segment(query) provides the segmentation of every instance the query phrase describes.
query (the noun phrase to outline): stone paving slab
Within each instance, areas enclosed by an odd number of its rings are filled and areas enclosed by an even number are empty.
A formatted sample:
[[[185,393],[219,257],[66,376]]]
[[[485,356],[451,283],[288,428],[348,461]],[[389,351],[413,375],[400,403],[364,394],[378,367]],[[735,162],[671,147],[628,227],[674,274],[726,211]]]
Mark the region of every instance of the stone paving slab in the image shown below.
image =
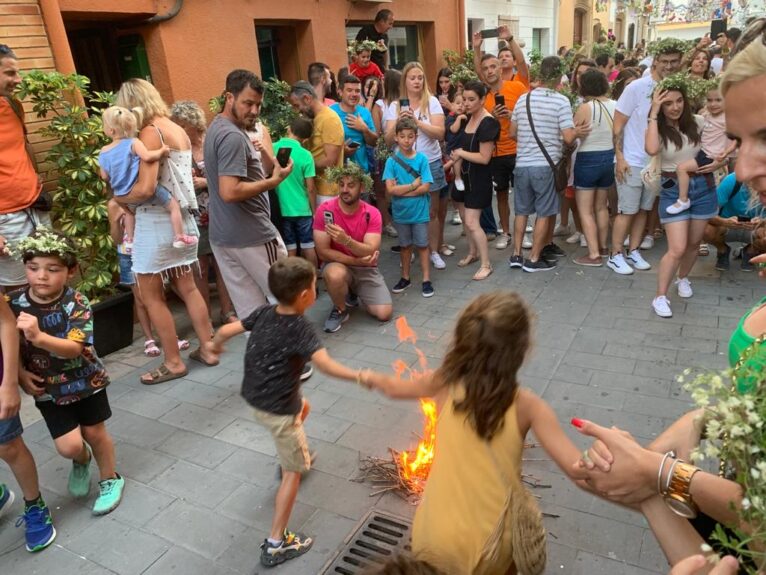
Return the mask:
[[[123,505],[107,517],[95,518],[90,513],[97,483],[85,500],[72,500],[65,491],[68,463],[56,454],[44,424],[29,399],[23,404],[24,437],[37,460],[43,492],[51,507],[59,537],[51,548],[34,556],[24,552],[22,531],[13,527],[20,505],[0,521],[0,572],[12,574],[55,573],[59,575],[121,574],[166,575],[170,573],[224,575],[264,573],[257,565],[258,545],[268,532],[277,480],[273,446],[238,393],[241,383],[245,337],[233,339],[219,367],[207,368],[192,363],[186,378],[152,388],[139,384],[138,375],[159,362],[142,356],[143,340],[105,359],[114,380],[108,391],[114,414],[108,425],[116,441],[117,465],[128,481]],[[518,290],[537,314],[535,350],[522,371],[523,382],[551,403],[570,437],[583,448],[587,443],[567,425],[573,415],[620,426],[648,442],[689,406],[689,399],[674,377],[688,366],[723,367],[726,363],[726,342],[738,319],[763,293],[756,276],[734,269],[724,275],[714,270],[714,256],[701,258],[692,275],[695,296],[686,302],[671,296],[675,317],[661,320],[650,309],[656,281],[655,270],[624,277],[604,269],[581,269],[569,260],[579,249],[564,247],[569,255],[554,272],[527,274],[507,269],[508,251],[490,250],[496,272],[485,282],[470,281],[474,270],[454,266],[465,250],[457,227],[447,226],[447,240],[460,246],[458,257],[448,258],[448,270],[431,272],[437,295],[424,300],[416,287],[394,297],[396,315],[404,314],[419,336],[419,346],[433,368],[445,354],[458,313],[475,295],[494,289]],[[315,467],[301,486],[291,526],[317,536],[311,553],[270,573],[317,574],[369,509],[373,507],[410,518],[415,509],[393,493],[371,496],[372,487],[355,481],[360,455],[385,455],[389,447],[402,448],[412,444],[422,425],[417,402],[395,401],[316,373],[303,388],[314,409],[305,429],[318,458]],[[545,520],[550,532],[548,573],[654,575],[668,571],[665,559],[642,517],[576,489],[539,448],[527,451],[525,469],[553,487],[536,491],[544,509],[559,516]],[[380,324],[356,310],[341,331],[321,336],[331,355],[353,367],[387,368],[395,358],[417,366],[413,346],[398,341],[393,323]],[[387,239],[380,265],[390,285],[398,279],[398,256],[389,252]],[[320,328],[331,306],[324,293],[307,315]],[[188,322],[178,307],[174,308],[181,334],[190,337]],[[662,253],[662,244],[644,255],[655,268]],[[7,467],[0,465],[0,480],[16,486]]]

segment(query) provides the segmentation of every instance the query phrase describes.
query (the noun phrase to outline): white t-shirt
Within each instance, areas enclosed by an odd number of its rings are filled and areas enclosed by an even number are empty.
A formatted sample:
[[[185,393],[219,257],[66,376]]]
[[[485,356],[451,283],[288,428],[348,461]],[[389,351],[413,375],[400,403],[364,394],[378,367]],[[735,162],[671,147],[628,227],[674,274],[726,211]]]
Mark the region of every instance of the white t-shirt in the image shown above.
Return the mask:
[[[430,137],[422,130],[418,130],[417,139],[415,145],[415,150],[425,155],[430,163],[442,159],[442,152],[439,140]],[[437,116],[444,116],[443,110],[441,105],[436,97],[431,96],[428,102],[429,114],[423,114],[420,109],[412,109],[416,119],[427,124],[431,124],[431,118]],[[399,103],[396,101],[391,103],[384,113],[383,118],[384,127],[390,121],[397,121],[399,112]]]
[[[665,147],[661,139],[661,170],[664,172],[675,172],[679,164],[695,158],[701,149],[701,142],[696,144],[691,143],[686,135],[682,133],[681,136],[683,144],[681,148],[677,148],[672,142],[668,142],[668,148]],[[697,124],[699,134],[701,135],[705,121],[702,116],[695,115],[694,118]]]
[[[630,118],[624,128],[623,154],[629,165],[642,169],[648,164],[649,158],[645,151],[645,134],[648,122],[648,115],[651,108],[651,99],[655,84],[653,76],[646,76],[634,81],[627,86],[618,101],[615,110]]]

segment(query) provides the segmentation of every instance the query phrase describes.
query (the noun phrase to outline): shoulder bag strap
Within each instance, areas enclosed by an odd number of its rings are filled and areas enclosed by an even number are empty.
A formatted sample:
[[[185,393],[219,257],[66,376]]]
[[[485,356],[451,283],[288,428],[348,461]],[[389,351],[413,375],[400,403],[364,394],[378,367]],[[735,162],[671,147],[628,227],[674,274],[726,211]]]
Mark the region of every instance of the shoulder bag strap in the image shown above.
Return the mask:
[[[24,118],[24,114],[23,109],[19,102],[12,97],[4,96],[12,110],[18,118],[22,125],[23,131],[26,138],[27,132],[27,128],[25,124]]]
[[[613,118],[605,104],[599,100],[593,100],[598,103],[601,110],[606,116],[608,120],[610,127],[610,129],[613,129]]]
[[[419,173],[411,166],[401,158],[399,156],[396,152],[392,156],[395,161],[410,175],[415,179],[420,177],[420,173]]]
[[[542,152],[545,158],[552,170],[556,170],[555,164],[545,148],[536,131],[534,125],[532,117],[531,108],[531,96],[534,91],[530,91],[527,95],[526,103],[526,107],[527,115],[530,126],[530,128],[539,148]]]

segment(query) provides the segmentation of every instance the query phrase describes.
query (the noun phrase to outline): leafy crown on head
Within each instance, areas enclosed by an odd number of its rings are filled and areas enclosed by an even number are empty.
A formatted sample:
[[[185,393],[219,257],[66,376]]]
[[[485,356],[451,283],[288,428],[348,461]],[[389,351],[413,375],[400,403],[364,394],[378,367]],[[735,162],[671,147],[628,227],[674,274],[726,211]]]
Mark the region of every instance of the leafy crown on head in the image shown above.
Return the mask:
[[[26,254],[34,254],[40,256],[52,256],[61,258],[65,262],[74,264],[76,261],[76,249],[70,240],[60,232],[48,228],[44,226],[39,226],[34,233],[27,237],[16,241],[9,242],[6,248],[9,254],[16,259],[22,260]]]
[[[688,51],[693,42],[681,40],[676,38],[664,38],[649,44],[648,52],[655,58],[661,55],[676,53],[683,55]]]
[[[363,190],[372,190],[373,186],[373,181],[370,175],[366,172],[357,164],[353,162],[346,162],[343,166],[327,168],[324,173],[326,181],[333,183],[338,183],[344,177],[350,177],[356,179],[361,183]]]
[[[366,40],[358,41],[350,41],[347,49],[349,53],[354,54],[358,53],[365,50],[372,52],[373,51],[380,51],[381,49],[378,43],[371,40]]]

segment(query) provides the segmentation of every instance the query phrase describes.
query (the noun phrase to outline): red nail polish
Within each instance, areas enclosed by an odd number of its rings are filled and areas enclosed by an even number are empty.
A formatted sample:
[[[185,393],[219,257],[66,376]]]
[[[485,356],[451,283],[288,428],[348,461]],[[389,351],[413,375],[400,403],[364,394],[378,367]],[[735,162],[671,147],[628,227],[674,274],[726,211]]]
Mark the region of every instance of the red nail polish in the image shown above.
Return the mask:
[[[578,418],[572,418],[570,422],[573,426],[579,429],[584,425],[584,421]]]

